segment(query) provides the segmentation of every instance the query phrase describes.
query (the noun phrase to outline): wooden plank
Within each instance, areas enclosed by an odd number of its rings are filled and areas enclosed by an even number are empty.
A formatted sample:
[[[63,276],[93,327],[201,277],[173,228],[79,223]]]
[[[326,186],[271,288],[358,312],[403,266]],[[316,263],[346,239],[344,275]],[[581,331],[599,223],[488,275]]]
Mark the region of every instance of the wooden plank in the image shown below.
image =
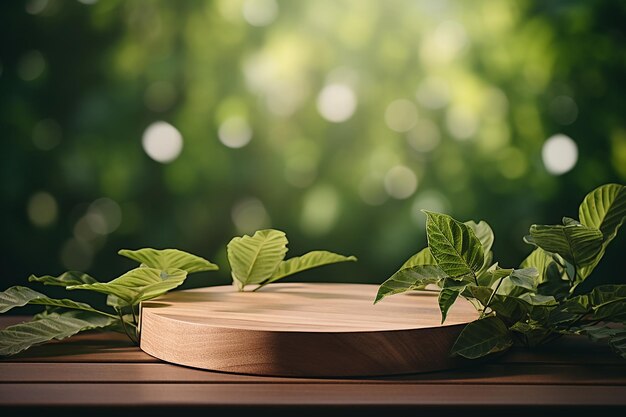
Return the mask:
[[[107,383],[89,384],[44,384],[24,383],[20,384],[0,384],[0,403],[4,406],[130,406],[134,407],[167,405],[204,406],[287,406],[340,405],[361,406],[365,405],[416,406],[479,406],[483,408],[493,406],[570,406],[613,406],[626,407],[626,387],[569,386],[551,385],[544,386],[522,385],[495,385],[486,390],[484,385],[464,384],[447,386],[444,390],[439,384],[398,384],[380,385],[356,384],[352,385],[338,384],[161,384],[111,384]]]
[[[234,291],[232,286],[218,286],[173,292],[141,305],[141,349],[151,355],[173,363],[211,370],[273,376],[334,377],[388,375],[456,368],[464,361],[448,354],[465,324],[478,318],[478,313],[468,301],[459,299],[448,313],[445,326],[441,324],[441,315],[436,294],[415,292],[396,295],[383,303],[373,304],[379,286],[367,284],[314,283],[280,283],[271,285],[256,293]]]
[[[626,386],[626,364],[619,366],[566,366],[544,365],[515,366],[496,364],[482,366],[478,369],[474,368],[452,371],[435,372],[397,377],[357,379],[323,379],[272,377],[265,377],[213,372],[166,364],[133,364],[111,363],[107,364],[43,363],[0,363],[0,383],[49,382],[60,383],[119,382],[140,383],[144,382],[157,383],[179,382],[184,383],[253,383],[324,384],[328,383],[343,384],[481,384],[489,385],[498,384],[518,385],[523,384],[548,385],[615,385]]]

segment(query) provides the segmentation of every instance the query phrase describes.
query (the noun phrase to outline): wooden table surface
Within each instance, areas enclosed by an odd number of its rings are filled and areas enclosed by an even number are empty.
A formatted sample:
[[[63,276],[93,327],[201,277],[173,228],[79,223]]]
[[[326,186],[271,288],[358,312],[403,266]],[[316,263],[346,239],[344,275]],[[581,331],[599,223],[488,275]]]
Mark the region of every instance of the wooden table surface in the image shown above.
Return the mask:
[[[222,415],[242,411],[260,415],[358,415],[388,413],[412,415],[492,415],[505,416],[544,412],[552,415],[565,415],[574,411],[603,412],[626,408],[626,363],[603,345],[590,342],[583,338],[564,338],[552,344],[533,351],[517,349],[497,358],[455,370],[391,377],[348,379],[318,379],[250,376],[200,370],[164,363],[144,353],[117,333],[87,333],[62,341],[35,347],[21,354],[0,361],[0,408],[13,412],[4,416],[33,411],[89,411],[89,415],[136,415],[139,411],[157,415]],[[25,317],[0,317],[0,327],[23,321]]]

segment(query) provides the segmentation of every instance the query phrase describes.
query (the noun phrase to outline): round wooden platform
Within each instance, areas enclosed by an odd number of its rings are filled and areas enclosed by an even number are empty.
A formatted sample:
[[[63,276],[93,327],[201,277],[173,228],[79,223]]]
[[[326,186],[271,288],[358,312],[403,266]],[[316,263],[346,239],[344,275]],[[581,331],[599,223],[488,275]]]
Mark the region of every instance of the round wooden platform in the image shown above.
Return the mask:
[[[142,305],[140,346],[146,353],[169,362],[203,369],[259,375],[319,377],[374,376],[413,373],[452,368],[461,362],[449,356],[450,349],[464,324],[476,319],[478,314],[471,304],[461,299],[450,309],[445,326],[440,325],[441,318],[435,293],[414,292],[391,296],[377,304],[372,304],[379,286],[364,284],[313,283],[274,283],[257,292],[236,292],[232,286],[221,286],[174,292]]]

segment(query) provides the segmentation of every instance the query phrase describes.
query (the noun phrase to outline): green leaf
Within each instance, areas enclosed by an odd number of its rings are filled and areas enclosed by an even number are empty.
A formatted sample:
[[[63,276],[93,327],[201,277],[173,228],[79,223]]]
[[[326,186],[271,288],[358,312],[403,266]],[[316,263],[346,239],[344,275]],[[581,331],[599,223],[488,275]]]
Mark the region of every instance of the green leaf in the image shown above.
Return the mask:
[[[566,226],[571,225],[581,225],[581,224],[578,220],[568,217],[563,217],[562,220],[562,224]]]
[[[90,284],[98,281],[87,274],[81,272],[75,271],[69,271],[64,273],[57,277],[46,275],[38,277],[34,275],[31,275],[28,280],[31,282],[38,282],[47,285],[59,286],[66,287],[72,285]]]
[[[66,287],[69,291],[77,289],[94,291],[106,294],[114,295],[128,305],[134,305],[140,302],[154,298],[163,294],[181,285],[185,280],[187,276],[187,272],[183,270],[173,268],[166,271],[158,269],[146,267],[140,267],[134,269],[111,281],[106,283],[97,283]]]
[[[581,223],[590,228],[594,228],[600,230],[603,236],[603,240],[607,243],[615,237],[619,228],[623,223],[626,216],[626,186],[615,184],[608,184],[597,188],[586,196],[579,208],[579,215]]]
[[[477,320],[467,325],[462,331],[455,343],[452,349],[452,354],[461,356],[470,359],[475,359],[496,352],[505,350],[512,346],[513,341],[510,333],[505,324],[497,317],[492,316],[483,319]]]
[[[415,266],[428,265],[437,265],[436,261],[432,255],[430,250],[428,247],[423,249],[414,255],[410,258],[403,264],[399,270],[404,270],[402,269],[410,268]]]
[[[376,303],[388,296],[414,290],[424,289],[428,284],[436,284],[447,275],[436,265],[419,265],[403,269],[395,273],[388,279],[381,284],[378,290],[374,303]]]
[[[271,278],[286,255],[288,242],[284,232],[272,229],[268,229],[258,231],[252,236],[235,237],[227,245],[228,258],[231,268],[231,272],[233,279],[241,291],[247,284],[259,284]]]
[[[536,269],[538,273],[538,282],[544,282],[546,279],[546,270],[549,264],[553,262],[552,257],[541,248],[537,247],[523,261],[520,266],[522,268],[529,268],[531,267]]]
[[[556,300],[561,300],[565,298],[569,295],[570,287],[570,283],[568,279],[563,279],[563,275],[558,266],[555,262],[551,262],[546,269],[545,274],[545,280],[537,285],[537,293],[543,295],[549,295],[554,296]]]
[[[134,250],[122,249],[118,251],[118,254],[136,261],[148,267],[162,270],[166,270],[174,268],[183,270],[190,274],[196,272],[219,270],[218,266],[201,257],[182,251],[175,249],[164,249],[160,250],[151,248],[142,248],[144,249]]]
[[[614,335],[609,339],[609,346],[619,355],[626,360],[626,330],[622,330],[621,332]]]
[[[466,284],[453,280],[448,278],[449,279],[445,279],[443,287],[439,293],[438,298],[438,302],[440,309],[442,317],[441,324],[444,323],[447,316],[448,311],[465,288]]]
[[[546,225],[532,225],[530,229],[530,233],[536,245],[548,252],[557,253],[562,256],[565,260],[578,267],[584,266],[594,261],[602,247],[602,234],[599,230],[593,229],[580,225],[570,225],[566,226],[556,225],[552,226]]]
[[[602,341],[611,338],[621,333],[625,330],[616,328],[609,327],[605,325],[589,325],[582,327],[580,333],[588,336],[590,340],[595,342]]]
[[[32,346],[44,343],[54,339],[59,340],[66,338],[82,331],[105,327],[114,323],[115,319],[101,315],[89,312],[79,311],[73,311],[59,314],[54,313],[36,320],[7,327],[0,331],[0,355],[4,356],[13,355],[27,349]]]
[[[499,267],[498,263],[495,263],[487,269],[481,273],[478,279],[479,286],[490,287],[494,285],[497,281],[510,275],[513,271],[513,269],[504,269]]]
[[[579,208],[579,216],[582,224],[588,227],[598,229],[602,233],[603,237],[602,247],[593,262],[579,270],[579,275],[584,279],[589,275],[601,260],[608,245],[616,235],[618,230],[623,223],[626,216],[626,187],[618,184],[608,184],[597,188],[586,196]]]
[[[482,245],[484,253],[490,252],[494,241],[494,235],[493,231],[487,222],[481,220],[478,224],[473,221],[469,221],[465,222],[473,231],[476,236],[480,241]]]
[[[553,305],[557,304],[556,299],[552,296],[528,293],[524,293],[517,298],[524,301],[534,306],[549,305]]]
[[[287,276],[306,270],[329,264],[350,261],[355,261],[358,259],[354,256],[345,256],[326,251],[312,251],[300,257],[294,257],[281,262],[275,272],[267,282],[268,283],[274,282]]]
[[[447,275],[453,278],[472,277],[482,268],[484,261],[484,254],[482,244],[469,226],[455,220],[450,216],[423,210],[427,217],[426,229],[430,250],[438,265]]]
[[[9,287],[6,291],[0,293],[0,313],[3,313],[13,308],[23,306],[28,304],[35,305],[41,305],[87,311],[109,316],[114,318],[116,317],[97,310],[87,304],[67,299],[56,299],[50,298],[45,295],[26,287],[19,286]]]
[[[537,285],[536,281],[538,277],[537,269],[533,268],[524,268],[522,269],[516,269],[512,271],[509,278],[512,284],[516,286],[531,290],[535,290]]]

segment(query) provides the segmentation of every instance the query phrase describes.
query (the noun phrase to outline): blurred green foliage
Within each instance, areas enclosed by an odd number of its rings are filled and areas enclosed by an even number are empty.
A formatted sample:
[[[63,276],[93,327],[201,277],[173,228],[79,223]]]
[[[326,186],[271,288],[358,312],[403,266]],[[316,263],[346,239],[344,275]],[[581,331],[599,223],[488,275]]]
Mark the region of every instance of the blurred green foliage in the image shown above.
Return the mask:
[[[402,261],[426,245],[422,209],[440,210],[463,220],[487,220],[496,232],[495,251],[504,266],[516,266],[532,249],[521,240],[532,223],[559,223],[561,214],[574,217],[585,194],[603,182],[626,182],[626,3],[611,1],[567,2],[518,1],[354,0],[90,1],[31,0],[0,3],[0,121],[2,138],[2,288],[25,283],[28,274],[57,274],[68,269],[81,269],[101,280],[113,279],[131,265],[116,253],[119,248],[180,248],[221,264],[222,270],[187,281],[186,287],[229,283],[225,246],[232,236],[268,227],[284,230],[290,237],[290,253],[296,255],[319,248],[359,257],[359,263],[338,265],[301,274],[292,279],[380,283],[401,265]],[[616,239],[598,272],[603,281],[624,280],[612,274],[625,250],[624,237]],[[558,133],[572,139],[577,148],[543,149],[547,139]],[[182,137],[182,151],[177,154],[178,132]]]

